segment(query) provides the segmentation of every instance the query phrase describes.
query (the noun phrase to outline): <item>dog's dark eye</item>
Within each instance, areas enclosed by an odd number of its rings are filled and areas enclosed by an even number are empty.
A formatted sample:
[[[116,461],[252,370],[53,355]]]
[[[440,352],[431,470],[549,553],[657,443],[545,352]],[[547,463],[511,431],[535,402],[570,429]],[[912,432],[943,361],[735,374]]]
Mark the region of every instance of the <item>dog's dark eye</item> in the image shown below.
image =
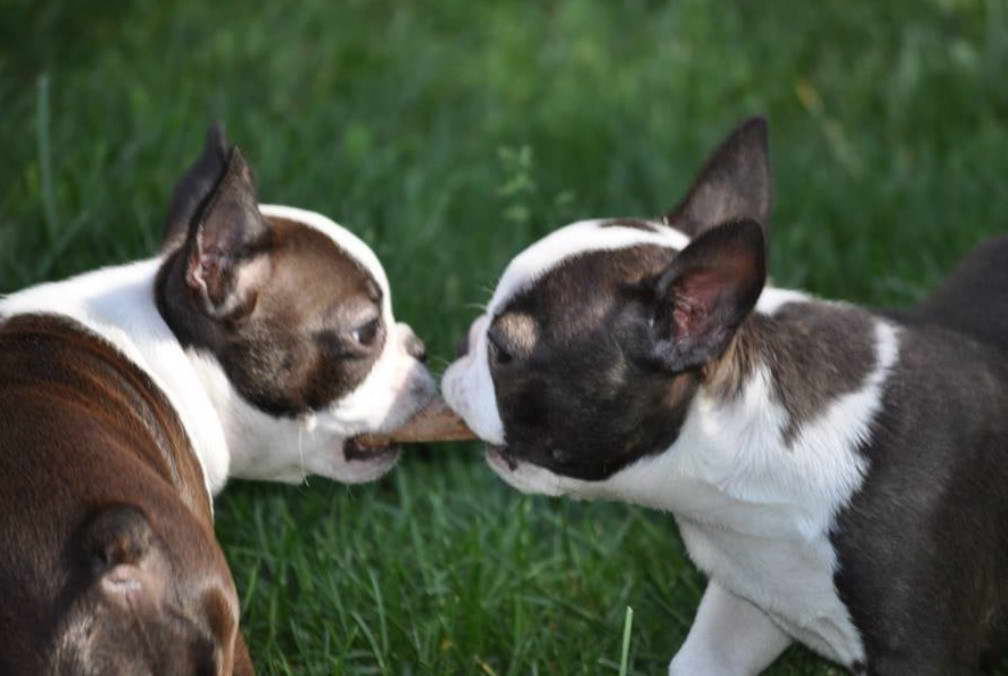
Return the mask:
[[[378,335],[381,324],[379,318],[376,318],[358,327],[352,331],[352,337],[354,341],[360,345],[367,347],[373,345]]]
[[[506,365],[513,361],[513,356],[501,346],[499,339],[491,332],[487,334],[489,358],[492,364],[498,366]]]

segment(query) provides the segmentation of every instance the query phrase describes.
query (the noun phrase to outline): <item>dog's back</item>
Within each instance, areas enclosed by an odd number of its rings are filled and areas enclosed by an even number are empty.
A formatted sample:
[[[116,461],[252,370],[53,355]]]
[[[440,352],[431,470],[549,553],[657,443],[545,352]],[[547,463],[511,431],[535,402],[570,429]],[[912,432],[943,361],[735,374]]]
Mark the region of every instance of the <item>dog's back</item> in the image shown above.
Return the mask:
[[[252,674],[252,666],[237,628],[237,600],[224,557],[213,539],[210,505],[198,463],[170,406],[148,377],[111,346],[67,319],[43,315],[22,315],[0,321],[0,530],[5,533],[0,552],[0,673],[76,674]]]
[[[981,244],[965,257],[939,288],[910,311],[909,319],[920,323],[937,324],[972,337],[995,347],[1003,352],[1008,352],[1008,235],[991,239]]]
[[[863,448],[871,467],[860,490],[838,517],[833,539],[843,563],[836,582],[862,632],[875,673],[976,674],[976,665],[995,666],[1008,645],[1008,500],[1004,488],[1008,483],[1008,253],[1008,235],[988,240],[972,251],[930,296],[908,310],[888,314],[901,325],[900,358],[888,376],[884,406],[875,421],[873,438]]]

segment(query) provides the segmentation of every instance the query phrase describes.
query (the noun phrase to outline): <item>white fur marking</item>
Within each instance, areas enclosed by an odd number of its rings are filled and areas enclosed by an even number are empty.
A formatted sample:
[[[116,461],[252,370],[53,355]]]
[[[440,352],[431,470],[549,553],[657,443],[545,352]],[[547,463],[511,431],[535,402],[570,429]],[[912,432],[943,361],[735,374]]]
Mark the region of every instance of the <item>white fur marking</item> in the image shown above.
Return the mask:
[[[383,294],[383,313],[388,324],[392,324],[392,310],[390,285],[383,267],[373,250],[362,240],[353,233],[322,214],[304,209],[282,205],[260,204],[260,211],[266,218],[277,218],[297,222],[325,234],[339,247],[348,253],[351,257],[364,265],[379,285]]]
[[[725,590],[714,580],[707,586],[688,636],[669,667],[669,676],[740,676],[760,673],[771,664],[790,643],[791,639],[764,613],[755,606]]]
[[[526,249],[513,259],[503,273],[486,313],[491,315],[517,293],[533,284],[538,279],[570,257],[594,251],[623,249],[644,244],[649,244],[681,250],[689,243],[689,238],[678,230],[657,222],[648,222],[656,231],[650,231],[616,225],[598,227],[608,219],[597,219],[577,222],[554,231]]]
[[[784,289],[772,287],[766,287],[762,292],[757,302],[755,309],[758,313],[773,316],[781,306],[790,303],[795,303],[808,302],[814,299],[810,295],[798,290]]]
[[[493,444],[504,444],[504,429],[497,405],[495,392],[486,355],[487,347],[486,329],[491,315],[483,315],[472,324],[469,334],[469,349],[466,355],[449,366],[442,379],[442,388],[445,399],[453,409],[467,421],[477,436]]]

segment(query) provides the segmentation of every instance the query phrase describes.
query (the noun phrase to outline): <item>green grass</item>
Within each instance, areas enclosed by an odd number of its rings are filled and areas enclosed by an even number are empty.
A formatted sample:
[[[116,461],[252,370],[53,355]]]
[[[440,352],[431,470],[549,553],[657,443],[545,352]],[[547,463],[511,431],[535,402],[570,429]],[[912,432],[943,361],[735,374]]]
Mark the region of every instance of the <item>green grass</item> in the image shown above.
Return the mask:
[[[674,204],[707,151],[742,117],[759,111],[770,116],[777,192],[771,267],[777,283],[872,304],[905,304],[921,296],[964,252],[1008,222],[1008,4],[1003,0],[918,0],[800,3],[708,2],[405,2],[305,0],[253,8],[192,0],[85,3],[0,0],[0,148],[0,292],[155,251],[170,187],[198,150],[208,121],[222,118],[258,172],[263,199],[321,210],[355,230],[378,250],[394,283],[396,312],[426,338],[438,369],[509,258],[533,239],[576,217],[655,214]],[[634,610],[625,672],[660,675],[686,633],[704,582],[688,562],[670,517],[626,506],[523,497],[502,485],[466,446],[411,454],[396,473],[376,484],[349,489],[317,478],[300,487],[235,483],[218,500],[218,530],[242,594],[244,630],[262,674],[620,674],[629,606]],[[776,676],[841,673],[798,647],[767,672]]]

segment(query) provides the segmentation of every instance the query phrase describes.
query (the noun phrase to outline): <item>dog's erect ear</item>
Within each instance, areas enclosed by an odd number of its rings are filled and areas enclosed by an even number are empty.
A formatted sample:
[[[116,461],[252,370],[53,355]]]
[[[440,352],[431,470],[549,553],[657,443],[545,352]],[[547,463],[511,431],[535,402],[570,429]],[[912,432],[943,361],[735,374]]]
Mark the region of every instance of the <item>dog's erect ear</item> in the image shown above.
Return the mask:
[[[710,229],[727,222],[748,219],[756,220],[767,230],[773,198],[772,175],[769,160],[767,123],[761,116],[746,121],[730,134],[710,157],[686,196],[678,206],[664,216],[665,222],[691,237],[695,237]]]
[[[269,273],[270,263],[267,255],[272,245],[273,232],[261,214],[251,171],[239,149],[234,147],[226,170],[198,218],[197,226],[190,231],[186,246],[186,285],[202,300],[203,310],[216,319],[238,319],[250,313],[254,308],[257,297]]]
[[[703,233],[681,251],[660,278],[656,286],[656,305],[654,320],[656,357],[671,371],[678,372],[703,366],[721,356],[739,326],[753,308],[764,285],[766,274],[765,243],[761,226],[752,220],[728,223]]]
[[[222,177],[227,166],[230,150],[223,126],[218,122],[214,122],[207,131],[202,154],[187,171],[174,187],[164,231],[163,251],[172,251],[185,241],[193,219],[205,203]]]

